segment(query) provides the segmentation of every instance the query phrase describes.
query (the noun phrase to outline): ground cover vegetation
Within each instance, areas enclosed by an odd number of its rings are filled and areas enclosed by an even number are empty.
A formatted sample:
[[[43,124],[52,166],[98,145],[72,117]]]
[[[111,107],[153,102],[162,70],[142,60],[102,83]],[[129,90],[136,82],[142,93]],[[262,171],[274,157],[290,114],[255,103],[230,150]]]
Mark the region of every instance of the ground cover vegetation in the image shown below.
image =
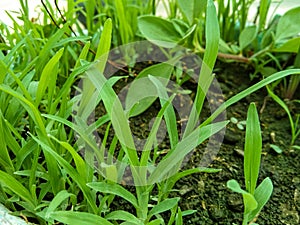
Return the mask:
[[[16,214],[36,224],[150,224],[203,224],[201,220],[191,223],[186,219],[197,212],[198,208],[183,209],[180,204],[182,200],[175,187],[180,180],[199,173],[216,175],[221,169],[205,163],[187,168],[183,166],[197,147],[206,145],[219,149],[226,128],[231,123],[225,116],[225,111],[257,91],[266,90],[269,96],[284,110],[289,122],[289,149],[299,150],[300,112],[290,108],[291,104],[299,110],[299,102],[297,93],[300,76],[299,24],[295,22],[300,16],[300,7],[292,9],[281,16],[275,15],[268,22],[271,0],[261,0],[255,21],[247,21],[251,0],[230,1],[194,0],[145,1],[139,0],[109,0],[67,1],[67,8],[61,8],[58,2],[41,1],[39,18],[29,18],[28,0],[20,0],[21,11],[17,13],[9,12],[13,27],[0,23],[0,62],[0,202]],[[268,176],[257,186],[262,154],[262,140],[259,119],[255,105],[251,102],[245,124],[232,117],[231,122],[246,130],[244,152],[244,173],[245,185],[230,178],[227,183],[229,189],[242,194],[244,215],[240,214],[242,224],[260,223],[259,214],[277,187]],[[218,69],[216,62],[230,66],[239,64],[248,69],[249,74],[243,74],[250,82],[245,89],[214,103],[209,114],[208,105],[218,92],[215,73]],[[136,118],[145,117],[154,106],[155,112],[143,137],[135,135],[134,127],[141,131],[141,124],[135,124]],[[280,154],[287,152],[274,142],[272,148]],[[159,3],[163,5],[165,13],[163,17],[157,15]],[[125,92],[126,100],[122,99],[122,90],[130,81],[130,86]],[[175,105],[182,102],[181,109],[186,109],[183,114]],[[217,221],[218,224],[235,224]],[[195,67],[186,67],[192,63]],[[165,129],[165,136],[160,134]]]

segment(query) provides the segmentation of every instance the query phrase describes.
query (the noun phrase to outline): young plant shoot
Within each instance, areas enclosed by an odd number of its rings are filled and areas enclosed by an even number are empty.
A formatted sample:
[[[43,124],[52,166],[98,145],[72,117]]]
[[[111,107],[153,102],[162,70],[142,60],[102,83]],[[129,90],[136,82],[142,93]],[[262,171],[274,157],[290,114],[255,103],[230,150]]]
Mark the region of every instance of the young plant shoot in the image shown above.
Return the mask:
[[[257,188],[257,182],[259,174],[260,164],[261,159],[262,141],[259,118],[256,108],[255,103],[251,103],[248,110],[247,114],[246,129],[245,145],[244,152],[244,170],[245,184],[246,190],[242,189],[237,181],[233,179],[227,182],[227,187],[233,191],[242,194],[243,198],[244,206],[244,210],[243,225],[247,225],[249,222],[253,224],[262,208],[266,204],[272,194],[273,188],[272,180],[268,177],[264,179]]]

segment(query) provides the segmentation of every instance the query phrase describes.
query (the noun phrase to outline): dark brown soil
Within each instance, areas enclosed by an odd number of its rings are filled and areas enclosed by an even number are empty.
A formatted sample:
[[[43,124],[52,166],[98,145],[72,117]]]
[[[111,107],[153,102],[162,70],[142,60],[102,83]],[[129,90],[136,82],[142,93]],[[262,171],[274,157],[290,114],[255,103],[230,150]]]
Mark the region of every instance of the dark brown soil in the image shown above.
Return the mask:
[[[289,121],[286,115],[280,106],[267,96],[266,90],[260,90],[235,105],[227,109],[227,118],[235,117],[239,121],[246,120],[247,109],[250,102],[256,102],[258,110],[261,110],[260,116],[263,141],[263,149],[259,182],[265,178],[270,177],[274,186],[274,190],[270,200],[263,209],[256,222],[261,225],[300,224],[300,177],[299,173],[300,165],[300,152],[290,147],[290,142],[291,138]],[[241,195],[232,192],[226,186],[226,182],[231,179],[236,179],[244,188],[243,167],[243,158],[242,154],[245,132],[237,128],[236,124],[230,123],[226,130],[224,141],[216,157],[210,166],[214,168],[221,168],[222,172],[211,174],[196,174],[182,179],[176,185],[176,189],[182,190],[178,193],[184,193],[181,197],[180,206],[182,210],[193,209],[197,209],[196,213],[185,218],[185,224],[241,224],[243,216],[243,203]],[[221,84],[222,90],[226,98],[244,89],[251,84],[246,70],[236,65],[227,65],[228,67],[217,71],[217,79]],[[189,162],[199,161],[201,149],[195,151],[193,156]],[[275,144],[281,147],[283,153],[279,154],[270,148],[270,144]],[[299,105],[294,104],[292,111],[299,111]],[[295,144],[300,144],[299,137]]]

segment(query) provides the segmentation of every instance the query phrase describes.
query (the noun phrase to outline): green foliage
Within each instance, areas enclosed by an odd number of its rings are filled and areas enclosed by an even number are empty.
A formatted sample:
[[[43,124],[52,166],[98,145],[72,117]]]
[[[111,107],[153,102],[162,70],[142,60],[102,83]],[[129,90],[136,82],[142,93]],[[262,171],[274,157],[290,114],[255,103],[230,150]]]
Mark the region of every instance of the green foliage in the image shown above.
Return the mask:
[[[139,17],[138,22],[139,29],[144,37],[148,40],[158,45],[163,47],[172,48],[176,46],[181,40],[184,36],[182,33],[186,33],[187,29],[186,27],[182,27],[186,29],[184,30],[177,31],[176,28],[176,23],[165,19],[153,16],[141,16],[143,17]]]
[[[296,115],[296,119],[294,120],[288,107],[285,102],[278,97],[271,89],[268,85],[267,88],[267,90],[269,95],[271,96],[273,100],[279,104],[284,110],[287,114],[289,119],[291,130],[291,134],[292,136],[291,141],[291,145],[293,145],[297,138],[300,134],[299,121],[299,115]],[[300,75],[297,76],[300,77]]]
[[[247,115],[246,128],[245,144],[244,153],[244,170],[245,184],[246,190],[242,189],[236,180],[231,180],[227,182],[227,187],[233,191],[242,194],[244,203],[244,214],[243,225],[249,224],[247,223],[252,221],[256,218],[263,207],[269,199],[273,191],[273,186],[272,182],[270,178],[265,178],[257,188],[257,182],[259,173],[260,165],[261,154],[262,144],[262,140],[258,115],[256,108],[255,103],[251,103],[249,107]]]
[[[266,53],[281,52],[294,52],[297,47],[297,24],[283,32],[283,26],[290,26],[299,10],[294,10],[281,17],[270,33],[265,30],[269,1],[262,1],[258,26],[246,26],[245,20],[250,1],[229,2],[226,7],[222,1],[217,12],[213,0],[175,1],[163,2],[168,10],[167,18],[155,17],[157,1],[99,0],[68,2],[68,9],[61,14],[46,1],[46,5],[54,20],[50,19],[45,9],[41,15],[41,24],[33,23],[28,17],[28,2],[20,0],[22,11],[20,15],[23,25],[12,17],[13,31],[1,23],[0,53],[0,182],[2,193],[1,201],[15,211],[19,210],[27,216],[36,218],[40,224],[53,224],[58,222],[68,224],[177,224],[184,224],[184,217],[195,212],[195,210],[182,211],[178,205],[181,198],[169,196],[176,182],[183,177],[201,172],[214,173],[221,170],[201,167],[184,170],[179,170],[183,160],[195,148],[227,125],[229,121],[213,122],[215,118],[228,107],[261,88],[289,75],[299,75],[300,69],[292,69],[272,74],[223,103],[211,116],[200,124],[198,122],[208,90],[214,79],[212,73],[219,51],[220,36],[231,33],[236,24],[227,25],[226,16],[240,22],[240,32],[238,38],[238,53],[243,54],[256,44],[256,36],[262,34],[266,44],[261,44],[265,49],[261,52],[259,46],[253,59]],[[112,47],[144,38],[159,46],[168,58],[167,62],[153,65],[142,70],[134,79],[124,108],[113,87],[118,80],[129,76],[108,78],[103,75],[108,63],[115,65],[109,59],[108,54]],[[233,180],[228,185],[234,190],[244,195],[246,221],[250,221],[258,214],[269,197],[272,184],[268,177],[256,188],[260,155],[258,118],[251,104],[247,124],[245,156],[248,160],[245,165],[246,192]],[[167,84],[174,74],[174,67],[179,64],[183,53],[176,45],[182,45],[204,54],[193,106],[183,136],[177,129],[177,113],[172,104],[175,96],[188,94],[179,88],[170,90]],[[136,146],[128,120],[146,111],[156,99],[160,103],[160,109],[154,120],[148,136],[140,152]],[[157,135],[164,119],[171,148],[166,154],[158,155]],[[121,185],[127,169],[131,171],[135,190],[129,190]],[[132,211],[115,210],[110,206],[116,198],[123,199]],[[106,113],[90,123],[89,116],[101,101]],[[80,11],[85,15],[87,35],[79,23],[75,14]],[[146,98],[136,97],[136,92],[141,93],[147,88],[155,97]],[[92,135],[101,128],[105,130],[101,144]],[[132,49],[125,49],[129,62],[134,61]],[[294,124],[294,139],[299,135],[297,118]],[[70,32],[70,27],[77,27],[76,36]],[[238,15],[229,13],[229,9],[238,9]],[[78,8],[80,2],[84,3],[85,11]],[[175,48],[170,54],[163,48]],[[81,152],[82,147],[86,149],[84,157]],[[80,79],[83,87],[77,87]],[[170,218],[162,217],[167,212]],[[232,48],[224,42],[224,47]],[[176,79],[181,80],[180,73]],[[95,7],[98,11],[95,16]]]

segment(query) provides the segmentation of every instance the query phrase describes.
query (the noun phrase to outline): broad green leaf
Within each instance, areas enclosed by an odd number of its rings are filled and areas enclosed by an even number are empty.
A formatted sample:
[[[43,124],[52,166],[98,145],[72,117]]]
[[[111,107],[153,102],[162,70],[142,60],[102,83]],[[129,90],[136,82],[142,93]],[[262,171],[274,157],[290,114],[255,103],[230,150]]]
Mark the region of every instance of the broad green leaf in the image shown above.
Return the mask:
[[[244,220],[248,221],[249,222],[251,221],[250,216],[250,215],[253,211],[254,210],[257,208],[258,204],[254,197],[254,196],[249,193],[245,193],[244,195],[243,193],[244,210]]]
[[[219,42],[219,51],[223,53],[232,53],[232,50],[228,44],[222,39],[220,39]]]
[[[51,218],[65,224],[72,225],[114,225],[108,221],[100,216],[89,213],[84,212],[64,211],[55,211],[57,212],[53,212],[50,214]]]
[[[122,210],[116,210],[118,211],[114,211],[105,216],[105,219],[110,220],[115,220],[130,221],[131,224],[140,225],[141,223],[141,219],[140,221],[137,217],[130,213]]]
[[[247,47],[250,44],[254,41],[257,35],[257,27],[255,26],[251,26],[247,27],[240,33],[239,40],[240,49],[241,51]]]
[[[246,194],[249,192],[246,192],[246,191],[242,189],[237,181],[232,179],[232,180],[227,181],[227,187],[233,191],[240,194]]]
[[[111,184],[103,182],[91,182],[93,183],[88,183],[87,186],[98,192],[103,193],[107,193],[119,196],[131,203],[134,207],[137,207],[137,200],[135,196],[117,183],[111,183]]]
[[[146,39],[153,43],[163,47],[170,48],[172,48],[176,46],[178,42],[182,39],[182,36],[178,33],[174,27],[173,23],[171,21],[155,16],[151,16],[148,15],[144,16],[140,16],[138,19],[138,26],[140,31]]]
[[[283,152],[281,148],[279,146],[272,144],[270,144],[270,147],[279,154],[281,154]]]
[[[258,114],[256,108],[255,103],[251,103],[248,109],[246,124],[246,134],[245,138],[244,157],[244,172],[246,189],[249,193],[253,195],[255,190],[258,177],[259,173],[261,156],[262,145],[262,141],[260,125]]]
[[[284,39],[298,35],[300,32],[300,23],[294,22],[297,21],[298,21],[300,14],[300,7],[296,7],[298,8],[294,8],[286,12],[279,20],[276,31],[275,36],[275,41],[278,42],[283,39]]]
[[[148,218],[151,218],[153,216],[166,211],[171,209],[178,204],[178,203],[180,199],[179,197],[175,197],[177,198],[173,198],[167,199],[159,203],[152,208],[149,213]]]
[[[165,87],[169,81],[171,74],[173,70],[173,65],[169,63],[160,63],[146,68],[142,71],[139,74],[133,82],[131,83],[126,96],[125,107],[126,111],[130,112],[129,116],[131,117],[136,116],[140,114],[150,107],[157,98],[158,96],[157,91],[155,86],[148,77],[148,75],[165,78],[163,79],[159,79],[163,81]]]
[[[271,197],[273,190],[273,185],[271,179],[268,177],[266,177],[256,189],[254,193],[254,196],[258,204],[257,208],[250,213],[252,214],[248,217],[250,221],[254,219]]]
[[[300,37],[296,37],[296,38],[289,39],[289,40],[285,42],[281,45],[271,50],[271,51],[276,52],[284,52],[297,53],[299,51],[300,41]]]
[[[257,203],[254,196],[248,192],[242,189],[236,180],[229,180],[227,183],[227,187],[233,191],[237,193],[238,193],[242,194],[244,203],[244,221],[250,221],[249,219],[249,215],[252,211],[256,209],[258,204]]]

